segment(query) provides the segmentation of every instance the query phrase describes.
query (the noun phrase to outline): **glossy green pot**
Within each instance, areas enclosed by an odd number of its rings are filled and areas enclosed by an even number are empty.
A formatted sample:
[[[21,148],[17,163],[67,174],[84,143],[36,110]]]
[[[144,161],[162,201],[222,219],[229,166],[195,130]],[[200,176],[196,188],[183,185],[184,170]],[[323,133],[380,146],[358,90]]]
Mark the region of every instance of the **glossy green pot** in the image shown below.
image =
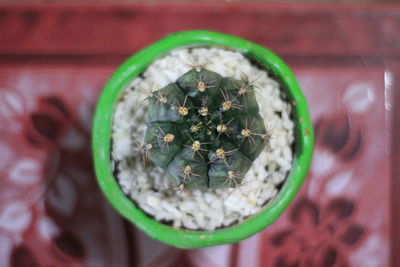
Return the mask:
[[[95,169],[98,182],[103,192],[110,203],[120,214],[154,239],[182,248],[196,248],[238,242],[262,230],[275,221],[292,200],[302,183],[307,173],[311,161],[312,155],[314,138],[312,126],[306,101],[290,69],[272,52],[260,46],[243,39],[219,33],[206,31],[188,31],[172,34],[140,51],[131,57],[119,67],[105,86],[104,90],[98,102],[95,114],[92,136],[92,141]],[[278,195],[263,208],[260,212],[233,226],[211,231],[198,231],[178,229],[165,225],[148,216],[129,199],[122,191],[112,173],[110,159],[111,133],[112,117],[116,103],[129,82],[143,72],[153,61],[172,49],[182,46],[200,46],[226,47],[237,50],[265,67],[282,86],[287,92],[294,105],[296,131],[294,160],[292,169]]]

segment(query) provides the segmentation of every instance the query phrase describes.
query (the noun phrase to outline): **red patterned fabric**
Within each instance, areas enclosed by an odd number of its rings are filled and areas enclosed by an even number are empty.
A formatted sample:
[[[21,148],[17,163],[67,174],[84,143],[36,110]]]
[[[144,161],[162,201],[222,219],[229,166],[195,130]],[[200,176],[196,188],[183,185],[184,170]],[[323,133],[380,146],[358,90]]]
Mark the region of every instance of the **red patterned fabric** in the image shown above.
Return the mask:
[[[72,5],[0,6],[0,266],[212,266],[394,266],[399,263],[399,233],[396,227],[400,218],[397,210],[399,183],[396,178],[399,152],[398,131],[399,76],[400,8],[360,8],[267,6],[255,4],[211,5],[184,4],[179,8],[175,5],[107,5]],[[316,133],[316,145],[310,173],[295,200],[274,224],[260,233],[238,244],[193,250],[181,250],[153,241],[124,220],[109,206],[99,190],[93,172],[90,145],[90,132],[94,106],[105,82],[118,65],[130,54],[171,32],[195,28],[206,28],[239,35],[269,47],[283,56],[294,71],[309,103]]]

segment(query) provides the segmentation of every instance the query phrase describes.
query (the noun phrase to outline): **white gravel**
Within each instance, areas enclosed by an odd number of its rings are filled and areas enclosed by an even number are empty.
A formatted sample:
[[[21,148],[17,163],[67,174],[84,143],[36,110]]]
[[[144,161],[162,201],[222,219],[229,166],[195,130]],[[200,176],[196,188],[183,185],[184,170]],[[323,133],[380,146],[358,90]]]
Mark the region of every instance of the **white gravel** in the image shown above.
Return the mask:
[[[293,132],[294,125],[291,119],[291,105],[282,98],[282,93],[277,82],[268,77],[268,73],[254,66],[240,53],[219,48],[186,48],[173,51],[151,64],[143,74],[143,78],[136,78],[126,89],[121,101],[117,105],[114,114],[112,140],[113,138],[112,155],[113,168],[117,168],[117,178],[124,193],[130,196],[139,206],[144,211],[158,220],[170,223],[175,227],[179,228],[211,230],[229,225],[243,220],[247,217],[260,211],[266,203],[279,193],[277,187],[284,181],[291,167],[293,155],[291,145],[294,139]],[[272,137],[269,148],[265,148],[254,162],[252,167],[245,176],[241,186],[237,189],[195,190],[190,195],[179,190],[169,183],[166,173],[161,169],[149,163],[143,164],[140,150],[137,144],[143,142],[146,128],[145,119],[147,108],[144,100],[152,90],[157,90],[172,82],[191,68],[188,64],[208,62],[207,69],[217,72],[223,76],[230,76],[240,80],[242,74],[246,74],[251,80],[257,79],[256,97],[260,107],[260,114],[263,118],[266,126],[272,127]]]

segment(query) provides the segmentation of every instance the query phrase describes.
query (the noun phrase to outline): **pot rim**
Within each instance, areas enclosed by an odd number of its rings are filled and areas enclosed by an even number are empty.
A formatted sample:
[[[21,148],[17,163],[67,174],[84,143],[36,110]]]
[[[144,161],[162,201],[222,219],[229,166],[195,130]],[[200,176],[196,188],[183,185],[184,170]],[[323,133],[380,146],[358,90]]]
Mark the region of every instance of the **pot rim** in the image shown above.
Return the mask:
[[[284,62],[270,50],[246,40],[226,34],[208,31],[185,31],[169,35],[133,55],[118,68],[106,84],[97,104],[94,119],[92,133],[92,145],[95,171],[98,183],[103,193],[114,208],[124,217],[150,236],[155,239],[180,248],[197,248],[238,242],[262,230],[276,220],[291,202],[306,176],[311,162],[314,142],[314,133],[306,101],[292,72]],[[124,194],[112,172],[110,156],[112,121],[115,106],[127,85],[150,65],[153,61],[172,49],[188,45],[203,46],[216,46],[235,50],[254,60],[274,75],[286,92],[294,105],[295,139],[295,152],[291,170],[284,184],[276,196],[263,207],[261,211],[232,226],[211,231],[198,231],[172,228],[150,217],[135,204],[129,197]]]

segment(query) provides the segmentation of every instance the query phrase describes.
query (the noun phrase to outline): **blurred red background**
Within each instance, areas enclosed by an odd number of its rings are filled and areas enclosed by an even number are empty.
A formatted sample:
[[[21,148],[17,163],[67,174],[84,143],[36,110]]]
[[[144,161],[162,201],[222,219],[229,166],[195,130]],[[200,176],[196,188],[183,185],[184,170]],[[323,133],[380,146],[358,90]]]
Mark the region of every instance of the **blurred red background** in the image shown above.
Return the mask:
[[[240,2],[231,4],[219,3],[79,4],[0,4],[0,266],[396,266],[400,264],[398,195],[400,191],[398,159],[400,155],[399,131],[400,28],[400,6],[346,6],[284,5]],[[119,64],[131,54],[172,32],[190,29],[208,29],[236,35],[266,46],[282,57],[294,71],[309,103],[316,134],[316,145],[312,167],[305,183],[295,200],[274,225],[249,239],[237,244],[196,250],[180,250],[151,240],[116,214],[105,201],[95,181],[91,162],[90,135],[92,113],[98,96],[105,82]]]

